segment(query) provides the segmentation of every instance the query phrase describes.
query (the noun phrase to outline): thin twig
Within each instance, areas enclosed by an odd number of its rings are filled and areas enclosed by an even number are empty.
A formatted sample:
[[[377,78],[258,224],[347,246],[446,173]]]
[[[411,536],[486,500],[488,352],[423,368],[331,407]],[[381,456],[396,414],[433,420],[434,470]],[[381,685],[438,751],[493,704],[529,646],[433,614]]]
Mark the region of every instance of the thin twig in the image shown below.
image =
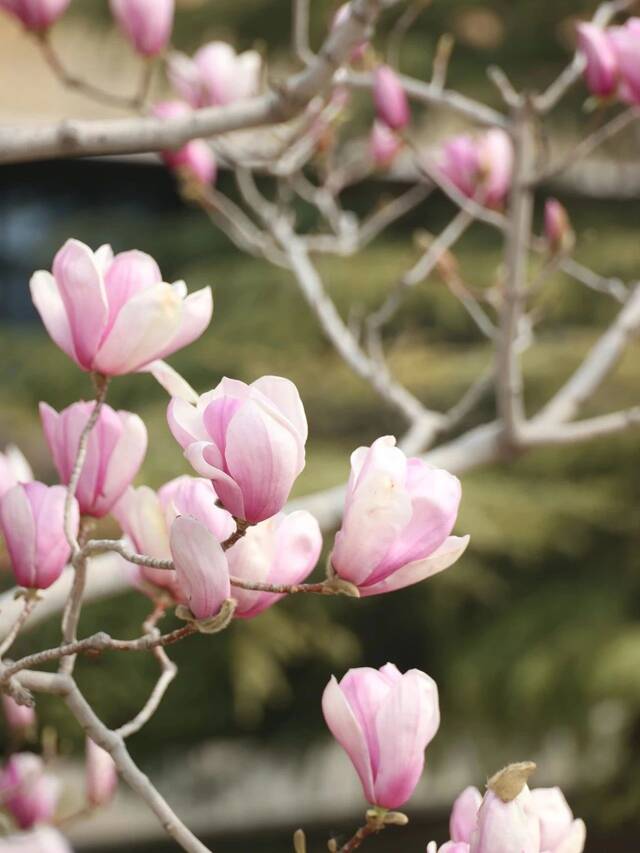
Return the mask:
[[[116,94],[103,89],[70,73],[66,68],[62,60],[52,44],[49,32],[47,31],[38,34],[37,41],[43,56],[49,67],[64,86],[84,94],[93,100],[106,105],[129,110],[139,110],[143,106],[148,87],[147,82],[134,96],[128,96]],[[145,67],[144,80],[148,77],[149,72]]]
[[[523,384],[518,350],[516,344],[519,334],[521,316],[525,300],[528,253],[531,237],[533,206],[533,195],[530,186],[531,171],[534,159],[532,115],[530,102],[525,98],[514,112],[514,163],[510,201],[510,214],[505,246],[506,277],[500,320],[500,333],[496,357],[496,395],[499,413],[503,423],[504,439],[507,446],[517,447],[520,429],[525,420],[523,397]]]
[[[38,601],[37,596],[32,594],[30,590],[25,593],[23,609],[9,632],[0,645],[0,660],[9,651],[18,635],[29,618]]]
[[[305,66],[314,60],[314,55],[310,48],[309,38],[310,14],[310,0],[293,0],[292,17],[293,17],[292,36],[292,48],[295,55]]]
[[[161,673],[145,705],[135,717],[126,724],[116,730],[116,734],[125,739],[138,732],[149,720],[157,710],[168,688],[177,675],[177,666],[169,657],[162,646],[157,646],[151,651],[160,666]],[[157,628],[157,623],[165,612],[165,604],[159,604],[154,609],[149,618],[144,622],[143,629],[146,635],[161,636]]]
[[[22,687],[29,691],[53,694],[61,697],[86,734],[99,746],[106,750],[112,757],[120,775],[156,815],[165,832],[179,844],[181,848],[189,853],[212,853],[209,849],[192,833],[173,811],[167,802],[153,785],[149,778],[138,768],[127,750],[123,738],[106,727],[100,720],[82,694],[72,677],[58,674],[35,672],[23,672],[17,677]]]
[[[588,136],[555,163],[534,176],[533,181],[536,185],[541,182],[550,180],[579,161],[589,156],[592,152],[624,130],[640,118],[640,107],[632,107],[622,112]]]

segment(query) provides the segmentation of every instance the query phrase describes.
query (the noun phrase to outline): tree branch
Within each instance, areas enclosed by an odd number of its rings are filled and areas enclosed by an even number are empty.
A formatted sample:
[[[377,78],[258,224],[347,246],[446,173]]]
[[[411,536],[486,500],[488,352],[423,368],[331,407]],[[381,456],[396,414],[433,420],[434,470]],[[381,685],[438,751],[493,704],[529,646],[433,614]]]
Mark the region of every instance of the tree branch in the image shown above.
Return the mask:
[[[301,113],[314,96],[324,92],[331,84],[336,70],[350,54],[352,48],[360,42],[376,19],[384,0],[352,0],[350,15],[342,24],[331,31],[318,53],[304,70],[286,79],[281,86],[263,95],[225,106],[199,109],[185,116],[169,119],[146,117],[104,120],[68,120],[51,124],[0,126],[0,163],[27,162],[51,158],[141,153],[178,148],[193,138],[207,138],[243,128],[251,128],[284,122]],[[387,0],[387,5],[397,0]]]

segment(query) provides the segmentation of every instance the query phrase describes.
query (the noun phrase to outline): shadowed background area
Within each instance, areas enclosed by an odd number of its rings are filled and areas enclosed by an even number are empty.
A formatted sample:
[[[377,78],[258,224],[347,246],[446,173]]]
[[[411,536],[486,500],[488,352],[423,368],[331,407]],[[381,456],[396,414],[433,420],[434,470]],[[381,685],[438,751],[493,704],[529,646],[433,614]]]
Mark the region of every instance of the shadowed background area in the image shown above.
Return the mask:
[[[162,775],[169,798],[182,781],[180,764],[206,743],[224,742],[233,763],[246,761],[243,750],[255,744],[260,768],[275,791],[297,762],[311,764],[327,740],[318,701],[329,675],[357,665],[419,667],[437,679],[441,694],[443,726],[430,750],[426,783],[407,810],[415,819],[413,829],[367,842],[371,851],[422,851],[432,836],[444,840],[445,790],[477,783],[506,761],[542,756],[539,783],[559,781],[592,831],[587,851],[635,851],[640,800],[640,608],[638,436],[632,432],[611,440],[534,453],[509,465],[475,471],[463,477],[463,504],[456,532],[471,534],[472,544],[459,565],[428,583],[386,597],[364,601],[296,599],[213,638],[194,637],[171,651],[180,671],[156,716],[130,743],[142,766]],[[170,361],[199,391],[213,387],[224,374],[248,381],[268,372],[290,377],[300,388],[310,425],[307,465],[295,488],[297,496],[345,481],[351,449],[403,428],[396,416],[344,365],[323,337],[287,272],[241,255],[199,212],[180,201],[171,177],[154,162],[86,162],[3,167],[0,206],[0,443],[18,442],[40,478],[53,483],[54,470],[42,440],[36,405],[43,399],[58,409],[91,394],[90,381],[48,340],[30,305],[27,282],[33,269],[49,268],[54,252],[71,235],[94,247],[108,240],[117,251],[136,247],[155,256],[167,281],[185,278],[191,290],[211,283],[217,307],[208,333]],[[427,77],[439,33],[451,30],[457,40],[449,84],[500,106],[483,69],[493,61],[505,67],[518,84],[542,85],[561,69],[571,50],[572,20],[593,11],[593,4],[573,2],[428,3],[402,45],[401,70]],[[413,292],[388,329],[391,364],[399,378],[428,405],[441,410],[454,404],[491,356],[490,349],[435,275]],[[531,411],[539,407],[573,370],[615,311],[615,305],[557,273],[545,286],[539,344],[524,361]],[[357,258],[321,262],[325,282],[344,316],[362,317],[374,308],[417,256],[416,233],[437,233],[455,213],[447,200],[434,196]],[[637,245],[638,200],[615,183],[615,172],[601,200],[575,186],[559,189],[577,234],[577,258],[605,275],[633,281],[640,263]],[[276,80],[289,39],[289,9],[273,0],[188,0],[179,11],[176,43],[188,51],[207,38],[228,38],[240,48],[268,45]],[[50,83],[22,32],[1,17],[0,38],[7,75],[0,91],[2,118],[110,114]],[[81,663],[79,683],[106,723],[117,725],[137,712],[155,681],[155,661],[112,655]],[[127,89],[137,70],[111,29],[104,3],[88,0],[55,33],[81,68]],[[165,425],[166,395],[148,376],[133,376],[113,382],[109,403],[140,413],[150,430],[150,447],[140,480],[156,487],[189,469]],[[268,820],[237,788],[238,806],[246,809],[245,829],[209,827],[216,851],[289,851],[288,834],[301,820],[293,807]],[[495,233],[478,224],[455,250],[465,279],[480,289],[499,281],[502,244]],[[86,607],[81,633],[104,628],[115,636],[135,636],[149,605],[137,592]],[[593,402],[593,412],[615,410],[637,400],[639,347],[635,344]],[[42,697],[40,718],[58,730],[62,755],[78,755],[83,741],[74,723],[50,697]],[[308,822],[318,850],[329,834],[351,828],[308,801]],[[575,134],[585,93],[580,87],[553,124],[558,138]],[[57,642],[59,623],[55,618],[18,641],[15,655]],[[345,205],[361,212],[398,187],[373,183],[349,195]],[[633,130],[605,152],[609,161],[635,164],[637,138]],[[129,841],[102,843],[102,823],[81,838],[89,850],[134,850]],[[424,113],[420,120],[425,139],[447,133],[446,119]],[[319,39],[334,8],[328,3],[313,3],[313,30]],[[226,785],[223,771],[212,788],[184,795],[214,802]],[[364,97],[353,106],[363,125],[371,120],[371,106]],[[489,395],[473,418],[491,419],[495,406]],[[345,759],[331,766],[338,778],[353,772]],[[219,188],[234,195],[230,179],[223,173]],[[165,849],[155,840],[145,851]]]

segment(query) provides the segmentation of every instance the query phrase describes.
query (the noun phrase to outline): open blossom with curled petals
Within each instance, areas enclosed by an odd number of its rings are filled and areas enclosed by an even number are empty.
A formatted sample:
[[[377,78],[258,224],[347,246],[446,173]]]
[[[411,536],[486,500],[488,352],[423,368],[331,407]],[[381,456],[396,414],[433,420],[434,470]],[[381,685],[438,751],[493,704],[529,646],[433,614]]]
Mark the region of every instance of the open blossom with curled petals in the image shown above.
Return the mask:
[[[173,435],[185,451],[185,456],[199,474],[214,481],[217,494],[225,508],[236,517],[255,523],[271,517],[281,510],[287,500],[293,483],[304,467],[307,424],[303,406],[295,385],[287,379],[267,375],[249,385],[240,381],[223,378],[216,388],[202,395],[196,405],[174,398],[169,405],[168,422]]]
[[[3,804],[11,814],[21,829],[29,829],[39,823],[49,822],[55,813],[60,791],[60,783],[56,777],[46,772],[44,763],[40,757],[31,753],[16,753],[9,758],[0,774],[0,794]]]
[[[402,148],[402,140],[385,124],[379,121],[375,121],[370,135],[369,144],[369,150],[371,158],[375,165],[379,168],[384,168],[388,167]]]
[[[137,52],[145,56],[155,56],[164,50],[169,41],[173,26],[175,0],[110,0],[111,11],[123,32]]]
[[[410,111],[407,96],[395,71],[386,65],[379,65],[374,73],[374,81],[373,96],[378,119],[393,130],[401,130],[410,123]]]
[[[379,670],[368,668],[351,669],[339,683],[333,677],[324,691],[322,702],[324,717],[332,734],[348,754],[360,778],[366,799],[373,805],[393,809],[400,807],[410,798],[421,776],[424,764],[424,751],[437,732],[440,720],[437,685],[427,674],[415,669],[402,674],[393,664],[387,664]]]
[[[185,283],[165,284],[154,258],[140,251],[128,251],[114,256],[110,246],[103,246],[94,253],[84,243],[71,239],[55,256],[52,274],[45,271],[36,272],[31,281],[32,298],[48,332],[56,344],[83,369],[111,376],[146,370],[153,373],[155,363],[185,346],[200,336],[209,324],[213,309],[211,291],[207,287],[188,296]]]
[[[627,20],[623,26],[612,27],[607,30],[607,36],[613,51],[617,65],[619,80],[618,93],[623,101],[634,104],[640,104],[640,64],[638,60],[640,53],[640,18],[632,17]]]
[[[474,198],[490,207],[498,207],[502,205],[510,189],[513,165],[513,146],[507,133],[499,128],[493,128],[478,137],[462,134],[447,141],[443,147],[438,166],[441,172],[461,193],[470,198]]]
[[[376,440],[371,447],[359,447],[351,456],[351,473],[347,488],[342,526],[336,537],[331,559],[332,567],[338,576],[356,585],[363,596],[392,591],[418,582],[447,568],[459,558],[468,544],[468,537],[449,536],[457,518],[461,489],[458,479],[444,470],[434,468],[417,458],[408,459],[395,445],[395,438],[387,436]]]
[[[108,804],[113,797],[117,787],[118,778],[116,766],[110,754],[91,739],[87,737],[86,742],[86,788],[87,800],[90,805],[96,807]]]
[[[246,534],[226,552],[231,576],[247,581],[275,584],[296,584],[302,582],[314,568],[319,558],[322,545],[322,537],[318,523],[312,515],[305,511],[298,511],[287,515],[281,513],[247,530]],[[283,595],[265,592],[246,590],[234,586],[233,597],[237,602],[236,617],[250,618],[257,615],[277,602]]]
[[[608,31],[594,24],[584,22],[577,26],[578,47],[585,59],[585,77],[587,85],[592,94],[601,97],[608,97],[616,91],[618,84],[618,63],[613,44]]]
[[[35,726],[36,722],[36,713],[33,707],[19,704],[10,696],[6,693],[2,693],[2,705],[4,714],[8,727],[14,732],[21,734]]]
[[[18,18],[27,29],[35,31],[47,30],[66,10],[71,0],[0,0],[0,7]]]
[[[0,525],[9,554],[11,564],[17,583],[27,588],[46,589],[58,579],[69,558],[70,550],[64,527],[64,510],[67,490],[62,486],[49,487],[39,482],[35,481],[27,484],[18,484],[7,492],[0,501]],[[79,524],[79,509],[75,498],[71,502],[70,527],[76,535]]]
[[[199,478],[183,476],[166,483],[157,493],[148,487],[129,488],[113,509],[113,514],[137,551],[158,559],[171,559],[171,551],[169,543],[169,533],[172,523],[178,515],[187,515],[197,519],[222,543],[235,532],[235,524],[230,514],[216,505],[217,495],[210,481]],[[184,598],[178,585],[174,571],[144,567],[136,567],[134,580],[147,582],[167,590],[175,600],[184,603]]]
[[[231,591],[227,559],[219,541],[201,522],[190,516],[179,516],[172,524],[170,534],[170,546],[176,572],[176,581],[183,593],[184,598],[193,615],[199,620],[210,619],[218,614],[224,602],[230,598]]]
[[[168,73],[170,81],[177,93],[195,108],[210,106],[222,106],[254,96],[259,93],[262,73],[262,59],[256,51],[237,53],[231,45],[220,41],[214,41],[200,48],[191,58],[181,53],[172,53],[169,58]]]
[[[25,483],[33,480],[33,472],[27,460],[17,446],[13,445],[8,445],[3,453],[0,451],[0,498],[11,488],[20,482]]]
[[[586,839],[586,827],[582,820],[574,818],[573,814],[561,790],[557,787],[532,789],[531,794],[531,807],[539,819],[541,840],[540,848],[543,853],[582,853]]]
[[[82,514],[100,518],[107,514],[135,477],[143,461],[147,445],[147,433],[145,425],[139,416],[125,411],[116,411],[106,404],[101,409],[96,423],[89,436],[86,455],[75,494]],[[59,412],[44,403],[40,403],[40,414],[46,439],[62,484],[68,485],[75,463],[81,434],[90,418],[95,404],[87,402],[78,402]]]
[[[206,141],[202,139],[195,139],[174,150],[166,150],[162,152],[162,157],[167,166],[172,170],[184,172],[201,184],[208,185],[215,182],[217,174],[217,163],[213,151]],[[164,101],[153,106],[153,114],[159,118],[173,118],[183,116],[191,112],[191,108],[182,101]]]
[[[72,849],[64,836],[57,830],[51,827],[42,826],[27,832],[9,835],[0,838],[0,853],[73,853]]]

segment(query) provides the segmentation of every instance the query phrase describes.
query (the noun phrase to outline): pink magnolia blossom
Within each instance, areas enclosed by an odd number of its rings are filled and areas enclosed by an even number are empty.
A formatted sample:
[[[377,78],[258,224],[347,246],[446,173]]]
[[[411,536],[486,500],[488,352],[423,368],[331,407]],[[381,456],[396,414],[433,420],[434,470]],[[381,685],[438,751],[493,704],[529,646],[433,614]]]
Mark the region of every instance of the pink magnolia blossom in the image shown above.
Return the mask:
[[[86,743],[86,791],[88,803],[94,807],[104,806],[111,801],[117,788],[118,776],[115,764],[110,754],[87,736]]]
[[[168,421],[173,435],[185,451],[185,456],[199,474],[214,481],[217,493],[225,508],[236,517],[255,523],[271,517],[281,510],[289,495],[293,483],[304,467],[307,424],[303,406],[295,385],[287,379],[267,375],[249,385],[224,377],[215,389],[202,395],[195,406],[174,397],[169,406]]]
[[[337,9],[332,20],[331,29],[334,30],[345,23],[350,15],[350,2],[345,2]],[[352,49],[349,60],[353,63],[359,63],[364,60],[369,44],[368,40],[362,40]]]
[[[526,785],[514,799],[506,802],[491,789],[487,790],[479,810],[477,823],[470,842],[470,853],[515,853],[541,853],[540,840],[540,827],[538,819],[532,808],[531,793]]]
[[[544,224],[545,236],[550,250],[554,253],[562,251],[569,247],[573,241],[573,232],[566,208],[556,198],[550,198],[545,202],[544,215]]]
[[[6,493],[0,501],[0,523],[17,583],[27,588],[46,589],[58,579],[69,558],[70,548],[64,532],[64,509],[67,490],[62,486],[49,487],[39,482],[35,481],[27,484],[18,484]],[[74,498],[71,505],[71,528],[76,534],[79,526],[79,511],[77,502]]]
[[[0,498],[11,488],[20,482],[25,483],[33,480],[33,472],[27,460],[17,446],[13,445],[8,445],[5,449],[4,453],[0,453]]]
[[[312,515],[305,511],[298,511],[287,515],[281,513],[247,530],[246,534],[226,552],[231,576],[247,581],[276,584],[296,584],[302,582],[314,568],[320,555],[322,544],[322,537],[318,523]],[[237,602],[236,617],[250,618],[257,615],[280,600],[282,595],[264,592],[245,590],[234,586],[233,597]]]
[[[470,786],[463,791],[454,802],[449,823],[450,835],[453,842],[461,842],[470,843],[473,832],[475,828],[479,809],[482,802],[482,795],[477,788]]]
[[[402,674],[393,664],[387,664],[379,670],[365,668],[351,669],[339,683],[333,677],[324,691],[322,702],[324,717],[331,732],[349,756],[360,778],[366,799],[374,805],[392,809],[400,807],[410,798],[421,776],[424,764],[424,751],[437,732],[440,721],[437,686],[429,676],[415,669]]]
[[[67,242],[54,258],[53,273],[37,271],[31,281],[32,298],[48,332],[56,344],[83,369],[111,376],[146,370],[152,372],[155,363],[192,342],[201,335],[209,324],[213,309],[211,291],[207,287],[188,296],[185,282],[164,283],[159,269],[153,258],[139,251],[128,251],[114,256],[110,246],[103,246],[94,253],[83,243],[72,239]]]
[[[168,44],[172,32],[174,16],[174,0],[110,0],[111,11],[121,29],[136,51],[147,57],[154,56],[162,52]]]
[[[474,198],[490,207],[499,207],[503,205],[510,188],[513,165],[513,147],[507,132],[494,127],[477,138],[465,134],[454,137],[443,146],[439,163],[440,172],[462,193],[469,198]]]
[[[217,176],[217,163],[212,149],[204,139],[195,139],[174,150],[166,150],[162,152],[162,157],[167,166],[171,169],[178,172],[184,171],[199,183],[205,185],[214,184]],[[156,104],[153,108],[153,114],[159,118],[174,118],[183,116],[191,112],[191,108],[182,101],[166,101]]]
[[[342,578],[356,585],[362,596],[388,592],[411,585],[447,568],[459,558],[468,544],[468,537],[449,536],[457,518],[461,489],[458,479],[444,470],[434,468],[417,458],[408,459],[395,445],[395,438],[387,436],[376,440],[371,447],[359,447],[351,456],[351,473],[348,484],[342,526],[336,536],[331,559],[333,570]]]
[[[76,491],[76,495],[81,513],[99,518],[107,514],[122,495],[137,474],[144,458],[147,445],[147,432],[144,423],[137,415],[122,411],[117,412],[105,404],[89,437],[86,456]],[[45,403],[40,403],[40,413],[46,440],[62,483],[68,485],[76,459],[80,436],[90,417],[95,404],[87,402],[77,402],[58,413]]]
[[[35,31],[46,30],[59,18],[63,15],[69,5],[70,0],[0,0],[0,8],[5,10],[19,19],[27,29]]]
[[[229,538],[235,530],[235,524],[230,514],[216,505],[217,495],[210,481],[198,478],[183,476],[166,483],[157,493],[147,486],[136,488],[130,487],[113,509],[113,513],[125,534],[129,537],[137,551],[158,559],[167,560],[171,559],[169,532],[172,524],[178,515],[186,515],[198,519],[221,543]],[[135,567],[134,582],[149,583],[168,591],[176,601],[184,603],[184,596],[178,585],[174,571],[144,567]]]
[[[379,168],[385,168],[389,166],[401,149],[403,144],[401,139],[385,124],[379,121],[375,121],[370,135],[369,144],[369,150],[371,158],[375,165]]]
[[[585,73],[585,79],[590,92],[599,97],[607,97],[613,94],[617,89],[619,77],[618,72],[618,63],[613,43],[607,31],[593,23],[581,23],[577,26],[578,48],[586,60]]]
[[[586,829],[583,821],[574,819],[572,812],[559,788],[539,789],[530,790],[523,782],[518,793],[516,787],[506,800],[492,789],[493,779],[484,798],[476,788],[470,787],[464,790],[455,801],[450,818],[450,829],[451,841],[439,848],[431,841],[426,853],[511,853],[523,851],[525,853],[583,853],[586,837]],[[517,765],[505,769],[499,776],[517,769]]]
[[[171,84],[179,95],[195,108],[209,106],[223,106],[258,95],[261,86],[262,62],[260,55],[255,51],[237,53],[231,45],[220,41],[214,41],[200,48],[191,58],[181,53],[173,53],[169,58],[168,73]]]
[[[18,734],[24,734],[24,732],[35,727],[36,721],[36,713],[34,708],[26,705],[18,704],[12,697],[5,693],[2,693],[2,706],[7,725],[12,731]]]
[[[72,848],[62,834],[52,827],[41,826],[31,831],[7,836],[0,838],[0,853],[73,853]]]
[[[4,806],[10,813],[21,829],[29,829],[37,824],[49,822],[55,813],[60,790],[59,780],[51,774],[46,772],[44,764],[40,757],[31,753],[16,753],[9,758],[0,774],[0,794]]]
[[[224,602],[230,598],[231,590],[227,559],[219,541],[201,522],[190,516],[179,516],[172,524],[170,534],[170,546],[176,572],[176,580],[193,615],[199,620],[212,618],[218,614]]]
[[[618,93],[624,101],[634,104],[640,104],[640,65],[639,61],[640,53],[640,18],[629,18],[623,26],[608,28],[607,33],[609,42],[613,51],[619,74],[619,88]]]
[[[557,787],[532,789],[531,794],[531,800],[532,808],[539,820],[540,826],[541,843],[540,848],[543,853],[582,853],[586,839],[586,827],[582,820],[576,820],[561,790]]]
[[[411,116],[407,96],[395,71],[386,65],[379,65],[374,73],[374,81],[373,96],[378,119],[393,130],[401,130],[409,124]]]

